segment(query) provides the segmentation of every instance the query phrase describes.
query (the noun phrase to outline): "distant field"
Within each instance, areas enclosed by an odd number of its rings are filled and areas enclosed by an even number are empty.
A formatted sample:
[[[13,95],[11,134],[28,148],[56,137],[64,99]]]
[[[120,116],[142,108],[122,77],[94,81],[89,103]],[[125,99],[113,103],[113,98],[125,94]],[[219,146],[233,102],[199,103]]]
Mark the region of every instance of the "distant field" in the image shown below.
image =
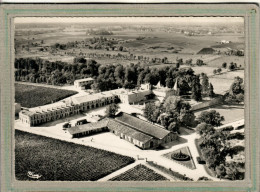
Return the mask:
[[[244,42],[243,35],[232,35],[228,34],[214,35],[187,36],[183,34],[173,32],[169,33],[161,31],[155,31],[151,32],[139,31],[125,29],[121,31],[115,31],[113,35],[109,35],[108,38],[114,38],[118,39],[127,40],[127,42],[121,44],[124,48],[125,46],[131,54],[140,55],[151,57],[168,57],[168,59],[174,61],[178,58],[183,58],[184,60],[192,58],[195,62],[199,57],[211,57],[212,55],[207,56],[196,55],[197,52],[203,48],[216,47],[229,47],[240,48],[244,46]],[[55,28],[55,32],[50,32],[42,34],[36,34],[32,36],[26,36],[25,32],[23,36],[16,36],[16,43],[20,44],[27,43],[28,39],[32,42],[39,42],[40,40],[44,40],[43,46],[49,46],[55,43],[66,43],[70,41],[78,41],[85,40],[91,38],[99,36],[97,35],[87,35],[84,29],[79,30],[81,31],[72,32],[58,31]],[[103,52],[108,53],[112,53],[105,50],[92,50],[81,48],[83,52],[95,52],[99,53]],[[232,41],[232,43],[227,45],[220,45],[219,42],[224,39]],[[222,64],[222,60],[218,61],[217,62],[209,63],[211,67],[212,66],[216,67]],[[146,37],[141,40],[137,40],[138,37]],[[116,54],[119,52],[115,51],[111,54]],[[79,49],[76,49],[75,52],[79,51]],[[238,64],[243,63],[241,62],[237,62]],[[22,57],[25,54],[21,54]],[[121,62],[124,64],[124,61]]]
[[[16,130],[15,133],[15,175],[17,180],[31,180],[27,175],[28,170],[43,176],[38,180],[43,181],[51,181],[55,180],[60,181],[95,181],[127,165],[134,162],[133,158],[94,148],[58,140],[25,132]]]
[[[25,107],[30,108],[40,106],[47,104],[49,104],[56,101],[61,100],[65,98],[73,95],[77,93],[76,91],[58,89],[45,87],[43,86],[37,86],[27,85],[16,83],[15,86],[15,102],[20,103],[22,107]]]
[[[222,67],[222,65],[225,61],[227,63],[227,67],[231,62],[237,63],[238,68],[241,64],[241,67],[244,67],[245,65],[245,57],[241,56],[221,56],[221,57],[211,60],[207,62],[208,66],[215,67]]]
[[[244,79],[244,70],[239,70],[237,71],[227,72],[222,74],[213,76],[209,78],[210,82],[213,86],[214,88],[214,92],[218,94],[224,94],[222,93],[230,89],[230,87],[234,81],[234,78],[238,76]]]
[[[140,164],[133,168],[109,180],[114,181],[163,181],[168,180],[168,179],[157,173],[144,165]]]

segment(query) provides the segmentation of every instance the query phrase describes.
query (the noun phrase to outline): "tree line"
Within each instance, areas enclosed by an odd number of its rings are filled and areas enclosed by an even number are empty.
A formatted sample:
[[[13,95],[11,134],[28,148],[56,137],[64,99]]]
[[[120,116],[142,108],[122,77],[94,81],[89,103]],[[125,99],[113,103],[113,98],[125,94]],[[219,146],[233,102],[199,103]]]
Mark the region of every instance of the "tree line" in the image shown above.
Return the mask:
[[[121,65],[123,64],[112,65],[114,64],[102,65],[98,64],[95,60],[90,59],[86,59],[82,57],[75,57],[73,65],[65,62],[57,61],[52,62],[38,58],[23,58],[15,59],[15,79],[18,81],[24,81],[36,83],[43,83],[55,85],[73,84],[74,80],[84,78],[91,77],[95,79],[95,83],[91,87],[97,91],[105,91],[122,87],[131,89],[143,83],[149,83],[153,85],[160,83],[160,84],[169,88],[174,88],[175,82],[179,95],[185,95],[191,92],[194,99],[198,101],[202,99],[203,94],[208,94],[213,92],[213,87],[208,82],[207,74],[195,75],[193,70],[190,68],[179,68],[175,66],[167,66],[160,68],[151,68],[139,64]],[[200,85],[200,78],[206,79]]]

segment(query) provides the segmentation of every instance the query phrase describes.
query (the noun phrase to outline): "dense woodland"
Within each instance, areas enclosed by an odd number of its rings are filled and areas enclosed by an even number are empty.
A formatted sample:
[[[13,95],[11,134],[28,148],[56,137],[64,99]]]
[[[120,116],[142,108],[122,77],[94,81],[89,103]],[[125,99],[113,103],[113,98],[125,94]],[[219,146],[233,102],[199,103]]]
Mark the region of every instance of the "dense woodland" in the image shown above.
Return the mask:
[[[146,67],[140,64],[131,64],[126,66],[121,64],[113,65],[100,65],[94,60],[87,60],[81,56],[74,59],[74,64],[70,64],[58,61],[54,62],[43,60],[39,58],[21,58],[15,60],[15,79],[18,81],[24,81],[36,83],[43,83],[57,85],[72,84],[74,80],[89,77],[93,77],[96,82],[92,85],[92,89],[100,91],[115,89],[119,87],[130,88],[134,88],[143,83],[151,83],[152,85],[160,84],[169,88],[173,88],[176,82],[179,90],[179,95],[185,95],[192,91],[192,98],[198,101],[202,99],[203,94],[209,94],[208,89],[209,91],[210,86],[207,80],[200,85],[200,75],[195,75],[193,70],[190,68],[184,68],[180,69],[175,66],[168,67],[168,66],[159,69]],[[202,74],[202,79],[208,79],[207,74]],[[211,91],[213,97],[213,88],[211,84]],[[201,91],[204,86],[204,92]]]

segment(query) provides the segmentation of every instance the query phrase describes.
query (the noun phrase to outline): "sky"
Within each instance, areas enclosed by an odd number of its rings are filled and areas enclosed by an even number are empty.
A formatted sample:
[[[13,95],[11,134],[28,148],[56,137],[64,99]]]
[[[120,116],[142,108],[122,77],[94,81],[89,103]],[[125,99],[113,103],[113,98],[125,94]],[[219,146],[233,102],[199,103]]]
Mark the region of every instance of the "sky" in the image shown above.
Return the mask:
[[[208,23],[243,23],[244,20],[243,17],[17,17],[13,20],[15,24],[24,23],[105,23],[103,22],[110,23],[126,23],[124,24],[131,23],[159,23],[161,24],[180,23],[190,24],[188,23],[194,24],[199,23],[197,24]]]

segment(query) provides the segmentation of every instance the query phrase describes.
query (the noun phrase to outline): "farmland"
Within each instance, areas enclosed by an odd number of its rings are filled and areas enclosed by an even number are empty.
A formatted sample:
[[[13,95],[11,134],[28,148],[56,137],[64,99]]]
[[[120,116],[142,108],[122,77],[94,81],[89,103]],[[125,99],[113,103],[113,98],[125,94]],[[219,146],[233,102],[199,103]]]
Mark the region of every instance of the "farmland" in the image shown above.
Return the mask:
[[[44,105],[57,101],[61,100],[65,98],[73,95],[77,93],[76,91],[65,90],[52,88],[40,86],[35,86],[22,84],[16,83],[15,86],[15,100],[16,102],[21,104],[21,106],[30,108]]]
[[[133,168],[111,179],[111,181],[162,181],[167,180],[166,178],[152,170],[144,165],[140,164]]]
[[[42,175],[42,177],[38,180],[52,181],[50,180],[69,181],[95,181],[129,164],[135,162],[133,158],[120,155],[110,152],[94,148],[66,142],[32,134],[16,130],[15,133],[15,174],[17,180],[29,180],[27,173],[29,171]]]
[[[58,24],[48,26],[38,26],[39,29],[46,30],[44,34],[39,30],[35,30],[33,25],[28,25],[25,29],[22,25],[17,29],[15,41],[17,49],[16,58],[32,56],[37,56],[43,58],[48,58],[53,61],[59,59],[64,61],[63,58],[68,56],[69,52],[75,56],[82,52],[83,55],[94,52],[98,54],[102,54],[107,53],[116,55],[119,54],[132,54],[137,56],[152,57],[159,57],[157,58],[167,57],[170,62],[175,62],[177,58],[183,58],[184,61],[191,58],[195,63],[198,58],[203,59],[208,66],[214,67],[218,67],[224,62],[237,62],[238,66],[240,65],[244,66],[244,57],[208,54],[209,55],[197,54],[202,48],[225,49],[244,49],[244,37],[243,33],[224,33],[217,31],[212,36],[204,33],[199,33],[195,36],[188,36],[182,33],[181,30],[193,30],[194,26],[187,27],[174,26],[174,30],[168,31],[168,25],[162,25],[156,26],[150,25],[145,25],[146,28],[151,30],[139,30],[143,27],[131,25],[125,27],[123,23],[118,24],[114,29],[111,22],[111,35],[103,35],[108,39],[113,39],[116,47],[122,46],[126,50],[122,51],[115,49],[111,50],[104,42],[98,42],[99,48],[89,48],[97,45],[90,42],[94,38],[98,38],[102,35],[87,33],[88,29],[94,29],[101,28],[102,25],[90,25],[74,26],[75,28],[65,25],[60,26],[62,30],[57,29]],[[50,50],[49,48],[56,43],[65,44],[70,42],[77,42],[76,47],[70,48],[66,48],[66,50]],[[225,45],[218,43],[223,39],[229,39],[232,43]],[[109,58],[105,62],[101,60],[100,64],[114,63],[113,59]],[[49,49],[46,51],[39,51],[39,48],[44,48],[44,47]],[[205,26],[201,26],[197,30],[205,30]],[[121,64],[129,64],[128,60],[125,62],[121,60]],[[209,26],[207,30],[215,30]],[[28,48],[26,50],[27,44],[31,44]],[[137,63],[138,61],[134,59],[133,63]]]

